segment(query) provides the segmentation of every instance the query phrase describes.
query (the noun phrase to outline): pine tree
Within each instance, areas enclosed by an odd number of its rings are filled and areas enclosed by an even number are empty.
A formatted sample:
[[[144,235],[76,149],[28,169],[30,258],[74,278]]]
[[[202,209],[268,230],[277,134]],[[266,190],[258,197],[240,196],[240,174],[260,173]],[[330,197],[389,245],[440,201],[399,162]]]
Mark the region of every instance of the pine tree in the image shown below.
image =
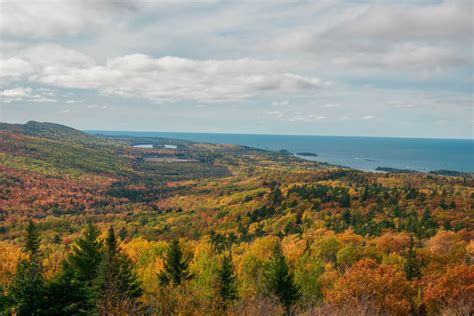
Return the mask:
[[[20,316],[25,315],[40,315],[44,314],[43,306],[45,306],[44,289],[44,283],[43,270],[40,250],[39,252],[40,238],[39,233],[35,224],[30,219],[27,229],[27,239],[23,250],[27,257],[19,259],[17,266],[17,271],[9,290],[9,295],[14,307],[16,314]]]
[[[420,222],[421,237],[429,237],[435,234],[436,230],[438,226],[436,222],[432,217],[429,208],[425,208],[422,216]]]
[[[32,257],[36,257],[39,253],[40,243],[40,236],[38,230],[36,226],[32,220],[29,220],[29,222],[26,230],[27,232],[27,239],[25,244],[24,251]]]
[[[411,235],[410,240],[410,242],[408,252],[406,256],[405,268],[405,272],[408,280],[411,280],[420,276],[420,267],[416,258],[415,246],[413,237]]]
[[[288,313],[291,307],[299,297],[299,288],[294,282],[293,276],[290,272],[286,259],[282,252],[281,246],[278,244],[274,249],[272,255],[265,264],[263,272],[266,287],[270,292],[278,297],[282,305],[286,308]]]
[[[346,208],[350,207],[351,199],[349,194],[345,191],[341,193],[340,199],[340,203],[341,207]]]
[[[101,249],[102,245],[98,238],[100,231],[96,226],[89,224],[86,229],[82,237],[76,239],[75,243],[65,262],[66,269],[71,269],[75,271],[75,277],[80,281],[86,283],[86,285],[90,286],[97,276],[99,266],[103,256]]]
[[[9,297],[3,287],[0,284],[0,315],[9,315],[11,314],[10,310],[12,305],[13,305]]]
[[[99,293],[99,307],[107,313],[111,309],[126,303],[131,306],[135,300],[142,294],[141,285],[133,269],[132,263],[128,257],[120,251],[115,233],[112,227],[110,227],[105,242],[105,248],[104,255],[99,268],[99,273],[96,282],[96,286]]]
[[[76,239],[75,244],[63,263],[61,272],[48,284],[46,293],[49,303],[48,313],[53,315],[68,314],[82,314],[86,312],[90,314],[94,312],[97,298],[97,292],[94,283],[97,277],[100,264],[103,256],[101,242],[97,240],[100,232],[96,226],[89,224],[86,228],[82,236]]]
[[[68,268],[64,268],[52,281],[50,281],[46,288],[45,293],[48,303],[46,308],[46,314],[51,316],[56,315],[90,315],[94,310],[94,306],[90,298],[91,294],[88,287],[86,287],[84,283],[78,280],[73,270]]]
[[[369,195],[369,189],[367,184],[364,188],[364,190],[361,196],[361,201],[366,201],[368,199]]]
[[[60,234],[56,233],[57,234],[54,234],[52,241],[52,243],[57,244],[59,245],[62,242]]]
[[[218,292],[223,304],[224,309],[226,309],[229,303],[237,299],[236,278],[232,261],[231,254],[225,255],[222,259],[221,266],[218,272]]]
[[[182,283],[182,281],[189,279],[191,276],[188,270],[189,261],[185,258],[180,246],[179,241],[175,239],[171,243],[170,247],[167,252],[164,265],[164,269],[159,275],[160,284],[163,285],[173,284],[174,285],[178,285]]]

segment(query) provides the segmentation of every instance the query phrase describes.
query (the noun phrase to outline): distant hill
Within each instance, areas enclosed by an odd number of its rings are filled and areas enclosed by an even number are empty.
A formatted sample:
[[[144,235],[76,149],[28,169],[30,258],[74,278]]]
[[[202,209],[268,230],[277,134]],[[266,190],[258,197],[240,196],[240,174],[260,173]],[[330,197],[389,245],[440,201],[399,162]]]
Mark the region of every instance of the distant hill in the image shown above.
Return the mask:
[[[44,122],[30,121],[25,124],[16,124],[0,123],[0,130],[10,131],[27,135],[43,137],[48,138],[59,139],[59,138],[63,139],[88,140],[97,139],[97,138],[76,129],[66,126],[54,123]]]
[[[0,123],[0,163],[5,167],[21,170],[33,171],[44,175],[62,177],[77,177],[83,174],[116,176],[131,171],[127,159],[116,152],[123,146],[121,142],[87,134],[76,129],[58,124],[30,121],[25,124],[16,124]]]

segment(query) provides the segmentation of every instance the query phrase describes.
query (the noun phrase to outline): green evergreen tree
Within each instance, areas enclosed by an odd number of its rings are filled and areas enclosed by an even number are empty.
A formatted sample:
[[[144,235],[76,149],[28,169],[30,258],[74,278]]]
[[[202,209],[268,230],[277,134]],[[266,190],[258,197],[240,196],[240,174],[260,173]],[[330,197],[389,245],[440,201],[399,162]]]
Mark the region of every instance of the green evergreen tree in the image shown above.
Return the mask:
[[[133,265],[129,258],[120,251],[114,229],[110,226],[105,242],[105,246],[104,255],[99,268],[99,273],[95,283],[99,294],[99,303],[103,306],[119,306],[125,301],[131,304],[142,294],[141,285],[136,274],[133,269]]]
[[[0,284],[0,315],[10,315],[11,313],[11,308],[13,304],[12,303],[9,296],[7,294],[3,287]]]
[[[58,244],[58,245],[62,243],[61,237],[59,233],[55,233],[57,234],[54,234],[52,241],[52,243],[57,244]]]
[[[369,189],[367,184],[364,188],[364,190],[361,196],[361,201],[366,201],[368,199],[369,195]]]
[[[174,239],[171,243],[166,255],[163,271],[159,273],[159,280],[161,285],[167,285],[169,284],[178,285],[182,283],[182,281],[189,279],[191,276],[188,270],[189,264],[182,251],[178,240]]]
[[[89,224],[82,236],[75,240],[75,244],[72,248],[72,250],[68,255],[65,261],[65,269],[71,269],[75,271],[75,276],[80,282],[84,282],[87,286],[91,286],[97,275],[99,266],[103,256],[101,243],[98,239],[100,232],[96,226]]]
[[[270,197],[270,206],[273,207],[279,207],[281,204],[283,200],[283,195],[279,187],[280,186],[275,186],[275,187],[272,192],[271,190]]]
[[[422,216],[420,222],[420,233],[421,237],[430,237],[435,234],[436,230],[438,226],[436,222],[432,217],[429,208],[425,208]]]
[[[32,220],[29,220],[29,222],[26,230],[27,234],[27,239],[25,244],[24,251],[32,257],[37,258],[39,255],[40,241],[41,241],[38,229]]]
[[[48,313],[55,315],[64,314],[73,314],[94,313],[97,297],[97,292],[94,286],[94,282],[97,277],[99,268],[103,255],[101,248],[102,244],[98,239],[100,232],[96,225],[88,224],[82,236],[76,239],[71,251],[66,258],[63,263],[61,272],[47,285],[47,296],[50,303]],[[62,296],[61,292],[67,293]]]
[[[231,254],[225,255],[222,259],[220,268],[218,272],[218,287],[219,295],[222,301],[225,310],[229,304],[233,301],[237,299],[236,276],[234,270],[234,266],[233,266]]]
[[[263,275],[266,287],[270,292],[278,297],[281,303],[285,307],[288,313],[293,304],[296,302],[299,297],[299,287],[294,283],[293,275],[290,271],[285,257],[282,252],[281,246],[278,244],[274,249],[272,255],[266,263],[264,264]]]
[[[9,290],[9,295],[15,311],[18,316],[27,315],[44,315],[45,298],[44,293],[45,286],[41,256],[39,249],[40,242],[40,238],[38,230],[35,224],[30,219],[27,229],[27,238],[24,249],[26,257],[19,260],[17,266],[17,271]]]
[[[341,207],[346,208],[350,207],[351,199],[351,198],[347,191],[345,191],[341,193],[340,199],[339,203],[340,202]]]
[[[90,299],[91,294],[85,284],[77,279],[73,270],[68,268],[64,268],[46,287],[45,294],[48,303],[45,307],[46,315],[52,316],[69,315],[90,315],[94,311],[94,307]]]
[[[350,225],[351,224],[352,214],[350,210],[345,210],[342,215],[342,218],[344,222],[346,225]]]
[[[406,275],[408,280],[411,280],[420,276],[420,267],[417,260],[416,256],[414,240],[412,236],[410,238],[410,242],[408,251],[406,256],[405,267],[404,267]]]

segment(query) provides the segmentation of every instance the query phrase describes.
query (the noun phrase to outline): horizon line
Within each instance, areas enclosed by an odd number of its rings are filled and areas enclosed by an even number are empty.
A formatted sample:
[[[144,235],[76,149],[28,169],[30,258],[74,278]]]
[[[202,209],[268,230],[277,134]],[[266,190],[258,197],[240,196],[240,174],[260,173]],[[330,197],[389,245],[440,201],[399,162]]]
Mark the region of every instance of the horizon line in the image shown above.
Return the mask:
[[[87,133],[96,132],[120,132],[143,133],[153,133],[186,134],[206,134],[229,135],[246,135],[251,136],[255,135],[260,136],[288,136],[311,137],[342,137],[365,138],[383,138],[406,139],[435,140],[453,140],[470,141],[474,141],[474,138],[465,138],[433,137],[402,136],[378,136],[356,135],[332,135],[310,134],[284,134],[276,133],[272,134],[268,133],[252,133],[230,132],[201,132],[179,131],[166,131],[136,130],[107,130],[85,129],[79,129],[82,131]]]

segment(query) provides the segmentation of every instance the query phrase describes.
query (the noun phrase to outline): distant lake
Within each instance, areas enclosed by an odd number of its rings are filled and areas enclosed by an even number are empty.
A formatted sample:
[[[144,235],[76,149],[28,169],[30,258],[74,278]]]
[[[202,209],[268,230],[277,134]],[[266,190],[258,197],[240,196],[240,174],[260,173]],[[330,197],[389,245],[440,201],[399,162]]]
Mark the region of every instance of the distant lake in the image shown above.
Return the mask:
[[[139,148],[153,148],[153,144],[135,144],[137,145],[133,145],[132,147]]]
[[[346,166],[367,171],[374,171],[378,166],[423,171],[439,170],[444,169],[465,172],[474,172],[474,140],[401,138],[369,137],[310,136],[280,135],[225,134],[203,133],[146,132],[116,131],[87,131],[91,133],[114,136],[121,135],[133,136],[174,138],[200,142],[205,142],[221,144],[236,144],[271,150],[277,150],[286,149],[293,153],[304,152],[316,153],[318,157],[302,157],[306,159]]]
[[[140,148],[152,148],[155,146],[152,144],[136,144],[131,147]],[[163,144],[165,145],[156,145],[156,147],[161,147],[167,149],[177,149],[177,146],[175,145]]]

